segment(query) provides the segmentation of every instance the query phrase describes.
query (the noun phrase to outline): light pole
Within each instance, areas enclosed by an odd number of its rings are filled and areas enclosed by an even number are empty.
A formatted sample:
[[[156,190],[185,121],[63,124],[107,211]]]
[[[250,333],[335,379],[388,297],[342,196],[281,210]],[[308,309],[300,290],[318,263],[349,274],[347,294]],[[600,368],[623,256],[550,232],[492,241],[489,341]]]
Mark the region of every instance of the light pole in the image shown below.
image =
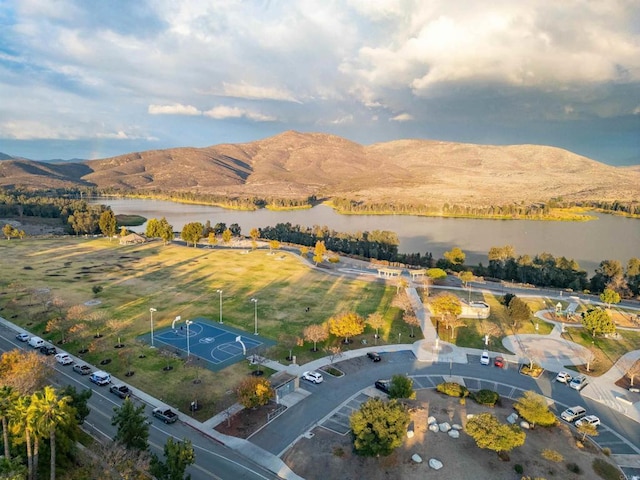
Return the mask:
[[[151,347],[154,348],[154,339],[153,320],[153,313],[157,311],[158,310],[152,307],[148,310],[150,311],[150,315],[151,335]]]
[[[190,340],[189,327],[193,322],[189,320],[186,320],[185,325],[186,323],[186,327],[187,345],[187,358],[189,358],[190,354]]]
[[[254,335],[258,335],[257,313],[257,307],[258,299],[252,297],[251,302],[255,303],[254,304],[254,318],[255,328]]]
[[[217,293],[219,293],[219,323],[221,324],[223,323],[222,312],[222,296],[223,290],[218,288]]]

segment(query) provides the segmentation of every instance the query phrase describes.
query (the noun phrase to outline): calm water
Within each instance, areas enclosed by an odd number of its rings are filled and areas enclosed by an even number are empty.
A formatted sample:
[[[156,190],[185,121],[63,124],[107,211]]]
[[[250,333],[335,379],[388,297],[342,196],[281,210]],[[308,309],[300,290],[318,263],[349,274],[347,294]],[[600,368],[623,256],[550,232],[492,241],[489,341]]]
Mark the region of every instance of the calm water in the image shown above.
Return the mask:
[[[361,231],[388,230],[396,232],[400,240],[399,251],[404,253],[421,252],[431,252],[435,258],[441,258],[443,253],[457,245],[467,254],[466,264],[487,263],[487,253],[492,246],[514,245],[517,254],[536,254],[546,252],[558,257],[563,256],[574,259],[591,274],[602,259],[618,259],[625,265],[631,257],[640,257],[640,221],[611,215],[598,215],[598,221],[580,222],[509,221],[494,220],[450,219],[412,216],[366,215],[339,215],[327,206],[321,205],[308,210],[277,212],[266,210],[250,211],[238,211],[208,206],[180,204],[166,201],[131,199],[102,199],[97,202],[108,204],[116,214],[139,214],[149,219],[165,217],[176,231],[180,231],[185,223],[210,221],[212,225],[223,222],[228,226],[233,223],[240,225],[243,234],[247,235],[252,228],[261,228],[287,222],[311,227],[315,225],[325,226],[337,231],[351,233]],[[147,224],[131,229],[144,233]]]

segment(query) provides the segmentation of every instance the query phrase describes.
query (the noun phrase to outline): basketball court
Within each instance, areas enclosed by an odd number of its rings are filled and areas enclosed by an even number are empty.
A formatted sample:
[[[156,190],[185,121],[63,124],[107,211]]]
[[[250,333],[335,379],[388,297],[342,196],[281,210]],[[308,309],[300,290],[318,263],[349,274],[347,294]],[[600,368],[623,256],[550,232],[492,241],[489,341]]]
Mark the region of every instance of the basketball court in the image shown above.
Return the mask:
[[[218,371],[241,360],[261,347],[273,346],[275,342],[223,324],[213,322],[203,318],[197,318],[188,324],[184,321],[176,319],[171,327],[158,330],[154,334],[154,343],[156,347],[167,347],[181,351],[181,356],[186,358],[187,354],[197,357],[207,362],[207,368]],[[144,337],[150,339],[149,334]]]

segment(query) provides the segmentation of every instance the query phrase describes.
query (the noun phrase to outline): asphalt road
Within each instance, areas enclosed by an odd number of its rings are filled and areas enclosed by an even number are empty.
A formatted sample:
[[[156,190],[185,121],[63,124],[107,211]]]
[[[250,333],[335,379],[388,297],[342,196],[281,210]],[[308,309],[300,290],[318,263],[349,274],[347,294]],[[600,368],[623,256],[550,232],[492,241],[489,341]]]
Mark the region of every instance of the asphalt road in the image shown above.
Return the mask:
[[[472,390],[471,382],[493,390],[512,392],[513,397],[518,398],[522,391],[530,390],[554,399],[555,403],[552,408],[558,416],[565,408],[576,405],[583,405],[590,414],[601,417],[602,425],[599,430],[600,435],[593,439],[602,446],[610,448],[612,453],[631,454],[640,452],[632,447],[640,445],[640,429],[638,424],[622,414],[612,410],[601,404],[584,397],[578,392],[561,383],[554,381],[555,373],[545,372],[538,380],[518,373],[517,365],[509,364],[504,369],[480,365],[479,358],[470,356],[470,364],[447,363],[429,364],[418,362],[409,350],[395,353],[381,353],[382,361],[374,364],[364,356],[337,363],[336,367],[345,372],[345,376],[336,378],[324,373],[324,383],[317,385],[301,381],[301,387],[312,393],[301,402],[289,408],[281,415],[248,440],[276,455],[281,455],[301,436],[313,428],[342,404],[365,388],[371,387],[376,380],[389,378],[395,374],[406,374],[412,376],[434,376],[443,379],[450,375],[462,377]]]
[[[217,479],[254,480],[279,479],[277,475],[250,460],[179,421],[174,424],[166,425],[151,415],[152,406],[145,404],[145,410],[150,420],[149,439],[150,451],[161,457],[167,438],[172,437],[176,440],[190,439],[193,444],[196,455],[196,463],[187,469],[193,480]],[[63,366],[56,364],[56,373],[51,383],[56,386],[74,385],[78,390],[89,388],[94,391],[88,402],[91,412],[85,421],[83,428],[97,438],[112,439],[116,432],[116,428],[110,424],[114,407],[121,405],[123,401],[109,391],[107,386],[99,387],[89,381],[89,376],[82,376],[72,371],[71,365]],[[15,340],[15,332],[0,325],[0,351],[4,352],[15,348],[30,349],[26,344]],[[144,404],[141,400],[133,398],[137,405]]]

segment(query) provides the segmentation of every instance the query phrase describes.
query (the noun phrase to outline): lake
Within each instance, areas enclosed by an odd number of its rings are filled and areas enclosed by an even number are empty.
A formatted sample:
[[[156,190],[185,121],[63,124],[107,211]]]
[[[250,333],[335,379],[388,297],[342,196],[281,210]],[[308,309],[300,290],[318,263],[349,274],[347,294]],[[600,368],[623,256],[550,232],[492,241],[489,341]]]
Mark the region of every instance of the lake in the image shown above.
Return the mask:
[[[631,257],[640,257],[640,220],[604,214],[594,214],[599,220],[584,222],[562,222],[519,220],[489,220],[390,215],[339,215],[328,206],[320,205],[307,210],[285,211],[272,211],[264,209],[253,211],[228,210],[219,207],[185,204],[158,200],[101,198],[92,202],[110,205],[115,214],[138,214],[148,219],[165,217],[178,233],[186,223],[210,221],[212,226],[217,223],[238,224],[246,236],[252,228],[262,228],[280,223],[288,223],[311,227],[315,225],[326,226],[336,231],[353,233],[360,231],[387,230],[396,232],[400,240],[399,251],[403,253],[432,253],[436,259],[441,258],[444,252],[456,246],[466,253],[466,264],[488,263],[487,254],[492,246],[514,245],[517,255],[526,254],[533,255],[546,252],[558,257],[563,256],[574,259],[591,275],[602,259],[619,260],[625,265]],[[144,232],[147,224],[130,229],[137,232]]]

